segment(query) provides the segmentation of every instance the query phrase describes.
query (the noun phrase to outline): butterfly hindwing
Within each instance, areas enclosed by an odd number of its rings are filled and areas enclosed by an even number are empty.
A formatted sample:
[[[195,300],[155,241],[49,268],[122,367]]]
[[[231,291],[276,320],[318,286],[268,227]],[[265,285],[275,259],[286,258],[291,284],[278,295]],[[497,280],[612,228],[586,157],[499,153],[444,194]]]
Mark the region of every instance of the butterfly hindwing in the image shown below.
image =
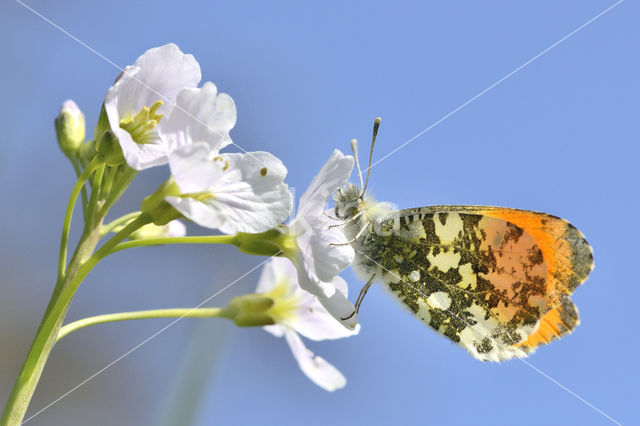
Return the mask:
[[[392,212],[374,224],[358,244],[356,251],[360,253],[358,269],[385,282],[393,293],[427,324],[467,349],[476,357],[483,360],[499,360],[525,355],[537,346],[569,332],[578,324],[577,311],[567,296],[585,279],[593,266],[591,249],[580,232],[563,219],[541,213],[493,207],[465,206],[434,206]]]
[[[579,323],[578,311],[576,307],[568,296],[563,296],[560,304],[546,313],[541,320],[536,331],[528,336],[527,339],[516,345],[528,352],[532,351],[537,347],[546,344],[571,332]]]

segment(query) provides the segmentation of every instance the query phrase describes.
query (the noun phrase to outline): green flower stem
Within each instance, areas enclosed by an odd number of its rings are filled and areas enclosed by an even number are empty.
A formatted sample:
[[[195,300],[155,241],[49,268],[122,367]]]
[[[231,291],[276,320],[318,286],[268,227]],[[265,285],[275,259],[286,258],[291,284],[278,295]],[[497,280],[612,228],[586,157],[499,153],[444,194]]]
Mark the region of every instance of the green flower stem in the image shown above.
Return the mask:
[[[84,170],[78,179],[72,191],[67,207],[64,219],[60,246],[58,270],[58,281],[62,280],[65,272],[67,257],[67,253],[68,239],[73,212],[78,195],[83,188],[86,181],[100,164],[95,158]]]
[[[228,244],[236,246],[238,245],[236,235],[216,235],[214,236],[195,236],[175,237],[153,238],[129,241],[121,243],[115,246],[109,254],[122,250],[130,248],[146,246],[152,246],[170,244]]]
[[[53,347],[71,301],[77,289],[87,275],[100,260],[110,253],[113,248],[132,233],[152,220],[148,215],[141,214],[102,246],[94,254],[84,261],[83,260],[95,247],[98,241],[99,227],[94,230],[89,234],[84,234],[62,281],[59,280],[31,347],[10,395],[0,420],[0,426],[16,426],[21,424],[48,357]],[[101,219],[97,223],[101,227]]]
[[[226,244],[235,246],[242,252],[246,254],[261,256],[275,256],[285,254],[291,244],[291,236],[281,229],[273,229],[265,232],[256,234],[244,233],[239,233],[232,235],[196,236],[154,238],[150,238],[124,242],[115,246],[109,254],[125,249],[137,247],[171,244]]]
[[[101,228],[100,235],[101,237],[106,235],[111,232],[116,228],[121,225],[125,224],[140,215],[141,213],[140,211],[136,211],[122,216],[105,225]]]
[[[85,318],[66,325],[59,330],[56,341],[77,330],[93,325],[120,321],[159,318],[182,318],[186,317],[205,318],[224,318],[234,321],[238,326],[245,327],[271,325],[276,322],[270,313],[275,304],[274,299],[265,294],[247,294],[233,297],[226,308],[182,308],[147,310],[107,314]]]
[[[105,168],[105,173],[104,180],[102,185],[102,189],[103,199],[108,193],[110,195],[117,172],[117,168],[109,166]]]
[[[62,293],[59,299],[71,299],[77,288],[88,274],[98,262],[111,253],[112,249],[138,229],[151,222],[151,218],[142,212],[138,217],[128,224],[102,246],[78,268],[77,273],[71,280]]]
[[[61,328],[58,334],[56,342],[71,333],[78,330],[89,326],[113,322],[142,319],[165,318],[181,318],[185,317],[198,318],[224,318],[231,319],[231,313],[228,309],[218,308],[176,308],[172,309],[163,309],[139,311],[117,313],[95,316],[82,319],[68,324]]]
[[[127,188],[133,179],[137,175],[137,171],[129,167],[126,164],[122,166],[123,170],[116,170],[112,172],[121,174],[116,177],[110,192],[107,197],[103,206],[101,207],[99,215],[104,216],[116,201],[117,201]]]
[[[83,212],[83,216],[86,222],[87,215],[88,199],[86,188],[83,184],[81,191],[81,193]],[[79,158],[77,156],[72,156],[70,160],[72,164],[78,179],[82,175],[82,171]]]
[[[96,211],[100,197],[101,187],[106,165],[102,163],[96,170],[94,174],[91,186],[92,189],[88,208],[87,219],[85,222],[85,229],[88,230],[95,228],[94,223],[95,219]]]

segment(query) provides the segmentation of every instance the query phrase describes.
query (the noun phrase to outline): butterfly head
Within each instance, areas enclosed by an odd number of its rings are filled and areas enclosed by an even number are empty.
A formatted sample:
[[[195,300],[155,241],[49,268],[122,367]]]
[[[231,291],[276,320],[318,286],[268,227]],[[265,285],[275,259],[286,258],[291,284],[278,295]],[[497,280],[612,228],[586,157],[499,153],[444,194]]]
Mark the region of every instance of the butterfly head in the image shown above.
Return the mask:
[[[362,209],[364,202],[364,198],[361,187],[351,183],[349,183],[341,188],[334,194],[335,214],[338,219],[348,220],[357,214]]]

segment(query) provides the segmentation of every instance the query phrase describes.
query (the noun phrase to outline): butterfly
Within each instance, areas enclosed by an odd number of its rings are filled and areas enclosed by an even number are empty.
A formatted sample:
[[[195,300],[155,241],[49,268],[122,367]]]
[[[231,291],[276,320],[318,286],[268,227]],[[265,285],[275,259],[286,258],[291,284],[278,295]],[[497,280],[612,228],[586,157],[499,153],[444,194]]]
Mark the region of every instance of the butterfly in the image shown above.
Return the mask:
[[[349,183],[334,194],[335,214],[355,252],[354,271],[367,280],[355,304],[357,312],[367,291],[374,281],[381,281],[416,316],[430,327],[466,349],[476,358],[485,361],[500,361],[516,357],[525,357],[541,346],[570,333],[579,323],[578,311],[569,296],[586,279],[593,267],[592,249],[581,232],[564,219],[544,213],[500,207],[445,205],[395,210],[388,204],[377,202],[366,194],[357,157],[357,147],[354,139],[352,145],[360,178],[360,186]],[[368,183],[373,147],[380,120],[376,119],[367,175]]]

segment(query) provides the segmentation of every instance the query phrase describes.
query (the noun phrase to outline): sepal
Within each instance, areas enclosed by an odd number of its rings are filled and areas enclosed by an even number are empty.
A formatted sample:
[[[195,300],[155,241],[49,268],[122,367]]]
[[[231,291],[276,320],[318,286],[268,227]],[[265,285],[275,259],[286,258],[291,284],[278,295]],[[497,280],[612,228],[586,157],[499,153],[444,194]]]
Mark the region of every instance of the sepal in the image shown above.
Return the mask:
[[[174,180],[170,178],[159,188],[155,192],[144,199],[141,204],[141,211],[151,216],[155,225],[162,226],[167,224],[173,220],[178,219],[184,216],[179,212],[170,204],[165,199],[166,196],[180,196],[181,194]]]

